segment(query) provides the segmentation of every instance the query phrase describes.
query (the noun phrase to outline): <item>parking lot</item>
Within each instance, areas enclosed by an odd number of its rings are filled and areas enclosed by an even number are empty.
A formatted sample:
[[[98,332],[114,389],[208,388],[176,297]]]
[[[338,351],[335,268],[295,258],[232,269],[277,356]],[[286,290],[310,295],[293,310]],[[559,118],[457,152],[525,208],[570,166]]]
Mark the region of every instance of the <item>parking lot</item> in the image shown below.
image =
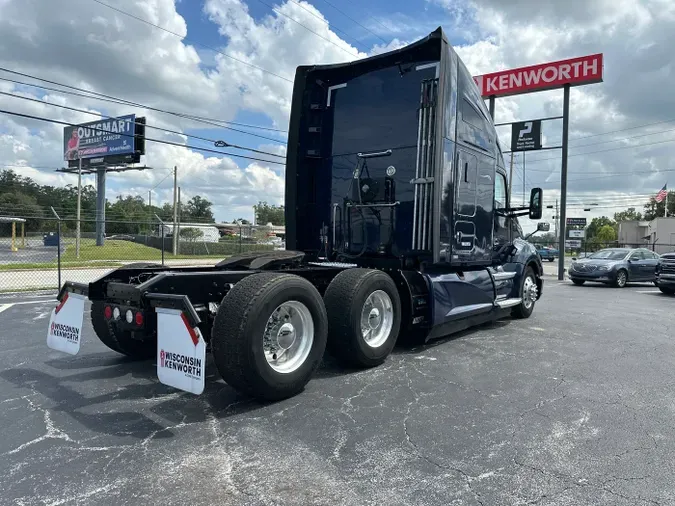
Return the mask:
[[[530,320],[507,320],[414,348],[399,348],[382,367],[364,371],[342,371],[329,358],[302,394],[280,403],[262,404],[238,395],[218,377],[212,364],[204,396],[196,397],[158,384],[153,362],[132,363],[101,345],[87,322],[81,353],[74,358],[46,348],[46,329],[54,299],[29,295],[0,297],[2,357],[0,364],[0,423],[4,431],[0,443],[0,482],[3,504],[40,505],[99,504],[344,505],[593,505],[674,504],[675,386],[674,300],[647,283],[619,289],[602,286],[576,286],[547,277],[543,296]]]

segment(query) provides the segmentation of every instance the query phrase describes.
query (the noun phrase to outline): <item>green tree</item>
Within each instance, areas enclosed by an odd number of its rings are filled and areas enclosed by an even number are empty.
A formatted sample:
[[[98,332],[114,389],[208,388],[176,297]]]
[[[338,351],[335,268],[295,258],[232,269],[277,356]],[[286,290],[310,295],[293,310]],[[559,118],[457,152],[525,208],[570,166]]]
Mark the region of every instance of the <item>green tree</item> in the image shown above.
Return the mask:
[[[617,240],[617,232],[612,225],[606,224],[608,225],[604,225],[599,229],[595,238],[598,242],[603,243],[609,243]]]
[[[213,204],[209,201],[196,194],[193,198],[188,201],[181,213],[181,221],[188,221],[207,222],[211,223],[215,221],[211,208]]]
[[[634,207],[627,208],[628,209],[614,214],[614,221],[619,222],[623,221],[642,220],[642,213],[636,211]]]
[[[284,206],[269,205],[266,201],[262,201],[255,205],[254,208],[256,219],[256,224],[261,225],[265,225],[269,223],[276,226],[285,226],[285,210]]]
[[[658,217],[664,217],[666,199],[668,203],[668,216],[675,216],[675,191],[669,191],[667,198],[660,202],[656,202],[655,198],[651,197],[648,203],[644,205],[644,220],[650,221]]]
[[[598,236],[598,234],[601,228],[608,225],[616,231],[617,225],[615,221],[605,216],[599,217],[593,218],[586,228],[586,232],[585,236],[587,241],[591,241]]]
[[[21,218],[26,218],[25,227],[26,231],[39,231],[42,226],[43,209],[37,202],[37,198],[18,191],[10,193],[4,193],[0,194],[0,215]],[[11,229],[11,224],[5,224],[3,228],[5,233]]]

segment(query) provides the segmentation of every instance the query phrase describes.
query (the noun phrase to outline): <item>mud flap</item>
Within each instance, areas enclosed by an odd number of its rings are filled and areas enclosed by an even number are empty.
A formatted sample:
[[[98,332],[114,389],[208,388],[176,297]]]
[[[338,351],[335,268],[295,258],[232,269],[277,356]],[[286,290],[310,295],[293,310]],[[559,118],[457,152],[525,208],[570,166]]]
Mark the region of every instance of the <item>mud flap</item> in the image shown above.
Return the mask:
[[[155,307],[157,315],[157,375],[160,382],[166,385],[191,393],[199,395],[204,391],[206,367],[206,344],[198,327],[192,325],[182,310],[160,307]]]
[[[66,291],[57,306],[52,311],[49,323],[47,339],[47,344],[49,348],[72,355],[77,355],[80,349],[83,323],[84,307],[86,296]]]

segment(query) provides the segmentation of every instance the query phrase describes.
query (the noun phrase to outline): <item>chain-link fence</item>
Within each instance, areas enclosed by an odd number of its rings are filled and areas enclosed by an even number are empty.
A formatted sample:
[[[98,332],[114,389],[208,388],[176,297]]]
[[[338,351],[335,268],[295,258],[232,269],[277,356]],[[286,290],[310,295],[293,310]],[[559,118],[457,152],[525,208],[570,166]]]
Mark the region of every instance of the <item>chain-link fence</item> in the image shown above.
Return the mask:
[[[64,281],[89,282],[122,265],[137,262],[146,262],[169,265],[212,265],[225,258],[240,252],[285,249],[283,228],[233,224],[179,223],[177,233],[174,235],[173,224],[159,221],[125,221],[105,220],[105,236],[97,239],[96,221],[89,219],[80,220],[79,240],[76,220],[57,218],[56,214],[51,218],[41,217],[38,223],[31,222],[33,218],[13,217],[0,217],[0,292],[43,290],[56,290]]]

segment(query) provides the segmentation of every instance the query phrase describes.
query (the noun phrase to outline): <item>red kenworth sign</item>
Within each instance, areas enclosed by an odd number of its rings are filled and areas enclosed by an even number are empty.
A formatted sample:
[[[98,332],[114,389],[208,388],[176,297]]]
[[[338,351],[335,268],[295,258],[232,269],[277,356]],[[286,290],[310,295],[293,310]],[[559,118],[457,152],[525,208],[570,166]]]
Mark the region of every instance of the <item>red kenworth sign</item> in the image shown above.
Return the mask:
[[[603,53],[592,55],[496,72],[473,77],[484,99],[493,95],[498,97],[560,88],[567,84],[574,86],[603,82]]]

